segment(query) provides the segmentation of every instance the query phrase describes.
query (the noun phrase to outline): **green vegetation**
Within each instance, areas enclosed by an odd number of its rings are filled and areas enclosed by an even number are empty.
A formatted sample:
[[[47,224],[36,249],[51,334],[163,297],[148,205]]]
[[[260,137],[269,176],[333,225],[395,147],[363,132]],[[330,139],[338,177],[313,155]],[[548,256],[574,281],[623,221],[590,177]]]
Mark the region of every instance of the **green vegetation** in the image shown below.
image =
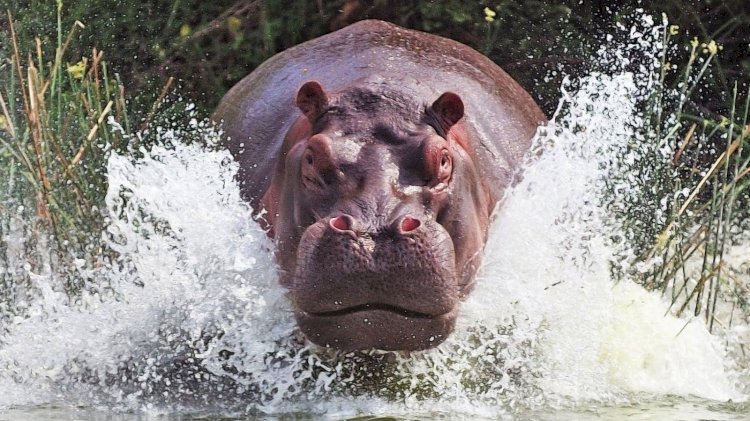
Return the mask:
[[[157,0],[143,3],[108,0],[61,1],[6,0],[0,27],[0,239],[20,230],[24,238],[43,243],[51,232],[53,257],[39,256],[31,261],[73,265],[78,258],[93,261],[104,254],[99,241],[104,220],[100,211],[106,189],[106,162],[109,152],[138,153],[129,136],[160,117],[164,99],[175,89],[207,116],[226,90],[270,56],[291,46],[363,18],[376,18],[457,39],[489,55],[531,92],[550,116],[557,103],[562,75],[583,75],[601,65],[592,59],[594,50],[619,22],[628,26],[639,7],[658,19],[663,12],[674,26],[667,31],[664,70],[657,90],[645,105],[653,123],[639,131],[651,146],[643,148],[641,173],[635,175],[641,194],[626,205],[621,218],[640,261],[657,261],[637,274],[646,287],[663,290],[673,298],[675,312],[701,314],[713,325],[719,295],[748,312],[746,285],[737,281],[736,269],[726,265],[725,250],[749,225],[747,189],[750,160],[748,137],[748,88],[750,81],[750,5],[744,0],[688,1],[682,0],[606,2],[569,0],[529,1],[494,0],[467,5],[466,1],[388,0],[287,1],[251,0],[204,2],[197,0]],[[6,251],[15,245],[1,242],[0,305],[13,295],[16,265]],[[87,286],[82,276],[70,276],[65,287],[70,293]],[[26,245],[28,257],[40,252],[32,245]],[[664,146],[675,154],[664,160]],[[110,116],[123,127],[106,124]],[[153,140],[139,139],[145,147]]]
[[[122,148],[122,135],[105,122],[112,115],[127,127],[129,121],[125,112],[126,102],[118,75],[111,74],[99,51],[93,48],[90,56],[81,58],[74,64],[68,64],[67,50],[77,33],[86,28],[79,22],[74,23],[65,34],[59,26],[53,54],[45,54],[42,40],[34,38],[34,50],[21,51],[12,15],[9,10],[4,20],[8,23],[6,37],[10,51],[0,68],[0,166],[2,185],[0,192],[0,209],[5,217],[0,223],[0,234],[6,234],[14,227],[13,218],[34,222],[32,226],[24,226],[28,236],[38,241],[46,242],[46,234],[50,232],[56,243],[52,248],[62,251],[61,258],[84,254],[93,257],[102,252],[92,240],[95,231],[103,228],[103,218],[99,210],[106,192],[106,161],[109,150]],[[71,277],[65,286],[68,291],[80,290],[83,280]],[[44,259],[30,259],[41,264]]]
[[[677,66],[669,60],[680,59],[680,49],[674,50],[671,38],[679,32],[678,25],[665,27],[659,78],[645,104],[646,125],[636,129],[636,138],[619,156],[634,161],[614,168],[610,184],[626,184],[635,189],[629,194],[612,195],[609,206],[623,225],[627,243],[636,253],[632,275],[647,288],[662,291],[670,300],[672,310],[678,315],[702,316],[711,330],[717,324],[726,329],[739,319],[750,320],[748,281],[743,274],[745,259],[728,256],[732,243],[747,240],[746,231],[750,224],[750,197],[747,189],[750,185],[750,90],[739,91],[739,84],[735,81],[727,106],[729,113],[714,119],[712,111],[696,112],[706,85],[706,78],[716,70],[716,62],[723,47],[713,40],[702,43],[695,38],[689,42],[687,64]]]
[[[701,41],[714,40],[725,48],[704,80],[705,90],[692,105],[706,111],[726,114],[733,80],[744,86],[750,79],[750,53],[746,45],[750,27],[750,4],[743,0],[722,0],[695,2],[684,0],[645,1],[587,1],[582,4],[577,0],[528,1],[496,0],[471,4],[458,0],[429,1],[357,0],[316,1],[242,0],[207,2],[196,0],[157,0],[145,2],[126,2],[115,0],[83,0],[63,3],[61,26],[65,32],[77,20],[86,24],[86,29],[78,32],[68,48],[68,61],[75,62],[96,48],[103,51],[111,69],[116,69],[128,91],[134,111],[148,110],[170,76],[179,81],[180,91],[204,111],[210,112],[227,89],[274,53],[362,18],[377,18],[456,39],[481,51],[498,63],[539,99],[547,113],[551,114],[557,104],[562,74],[581,74],[598,66],[589,59],[606,34],[611,33],[616,22],[627,22],[639,7],[658,17],[664,12],[680,29],[674,40],[675,45],[686,46],[694,36]],[[55,5],[51,2],[34,0],[8,0],[4,3],[14,14],[20,47],[23,51],[33,51],[36,36],[40,38],[46,53],[53,53],[58,31]],[[7,34],[0,34],[0,53],[10,54]],[[484,7],[495,12],[492,22],[485,21]],[[687,62],[688,52],[683,50],[677,63]],[[557,75],[549,78],[550,71],[557,71]]]

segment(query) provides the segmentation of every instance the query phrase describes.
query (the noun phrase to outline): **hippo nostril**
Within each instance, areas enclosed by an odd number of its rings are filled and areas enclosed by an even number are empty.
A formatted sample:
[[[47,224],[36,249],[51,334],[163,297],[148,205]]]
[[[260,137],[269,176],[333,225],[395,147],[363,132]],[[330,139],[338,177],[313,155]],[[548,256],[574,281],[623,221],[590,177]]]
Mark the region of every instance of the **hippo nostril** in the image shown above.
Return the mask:
[[[402,233],[410,232],[415,230],[421,226],[421,222],[417,219],[407,216],[401,222],[400,228]]]
[[[340,216],[333,218],[329,221],[329,225],[335,230],[340,231],[352,231],[353,222],[352,217],[348,215],[340,215]]]

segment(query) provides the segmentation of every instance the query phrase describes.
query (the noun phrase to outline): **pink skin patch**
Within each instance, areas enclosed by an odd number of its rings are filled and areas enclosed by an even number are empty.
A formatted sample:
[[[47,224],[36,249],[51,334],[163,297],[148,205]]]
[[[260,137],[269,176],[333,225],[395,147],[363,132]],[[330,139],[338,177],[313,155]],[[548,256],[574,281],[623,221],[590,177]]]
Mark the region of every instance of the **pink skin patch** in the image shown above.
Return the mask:
[[[337,230],[344,231],[351,230],[351,224],[349,218],[345,216],[341,215],[330,220],[330,226]]]
[[[414,218],[407,216],[402,220],[401,227],[401,231],[407,233],[405,232],[410,232],[415,230],[420,227],[421,223],[420,221]]]

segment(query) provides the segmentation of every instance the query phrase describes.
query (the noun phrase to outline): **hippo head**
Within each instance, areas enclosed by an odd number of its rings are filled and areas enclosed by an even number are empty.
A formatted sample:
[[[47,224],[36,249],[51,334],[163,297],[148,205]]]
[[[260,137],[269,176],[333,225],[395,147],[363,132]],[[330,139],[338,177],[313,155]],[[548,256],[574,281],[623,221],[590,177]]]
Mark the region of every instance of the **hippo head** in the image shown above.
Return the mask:
[[[314,81],[302,85],[295,100],[308,130],[287,152],[279,195],[278,215],[274,223],[283,283],[289,289],[299,327],[313,343],[343,349],[419,350],[439,345],[453,330],[461,298],[470,291],[481,258],[492,201],[478,173],[463,123],[464,105],[457,93],[445,92],[426,104],[379,86],[365,85],[330,94]]]

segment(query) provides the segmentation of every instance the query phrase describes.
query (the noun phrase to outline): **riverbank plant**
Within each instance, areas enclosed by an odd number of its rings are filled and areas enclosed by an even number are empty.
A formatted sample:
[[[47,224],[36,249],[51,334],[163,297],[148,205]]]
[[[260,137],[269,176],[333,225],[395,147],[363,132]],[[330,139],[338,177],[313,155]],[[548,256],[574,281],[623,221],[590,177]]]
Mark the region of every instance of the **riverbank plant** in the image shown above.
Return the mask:
[[[168,144],[171,138],[164,133],[180,131],[181,141],[188,143],[199,138],[195,108],[174,94],[178,84],[169,77],[155,95],[145,95],[156,100],[149,107],[135,106],[118,72],[110,69],[105,52],[95,47],[84,53],[77,43],[90,28],[78,20],[66,28],[63,23],[63,3],[59,0],[56,4],[56,28],[53,36],[48,37],[43,33],[30,40],[21,38],[17,29],[20,21],[9,9],[3,17],[5,31],[0,31],[2,43],[0,62],[0,316],[22,312],[24,297],[36,294],[34,276],[54,276],[61,289],[73,299],[84,289],[106,289],[107,280],[95,279],[98,267],[111,263],[116,256],[103,239],[107,223],[104,201],[108,186],[107,162],[112,153],[138,157],[155,144]]]
[[[672,312],[680,316],[702,318],[710,330],[729,329],[738,323],[750,321],[750,282],[746,256],[750,242],[747,230],[750,224],[748,187],[750,183],[750,92],[747,87],[734,82],[728,96],[725,116],[702,110],[696,99],[706,87],[705,77],[712,69],[723,48],[713,40],[693,40],[686,45],[674,45],[673,37],[680,28],[667,24],[665,19],[660,60],[653,91],[643,105],[644,113],[643,126],[637,128],[634,141],[624,150],[609,183],[612,190],[619,184],[633,186],[632,194],[611,194],[609,206],[624,227],[625,238],[614,239],[627,244],[627,249],[634,252],[628,274],[648,289],[661,291],[668,301]],[[688,58],[685,65],[674,64],[686,50]],[[616,264],[617,271],[624,266]]]
[[[125,90],[118,75],[109,69],[103,52],[95,48],[84,56],[70,54],[69,47],[86,25],[78,21],[68,28],[61,27],[62,4],[57,2],[57,34],[51,41],[35,37],[31,50],[23,50],[16,31],[16,19],[10,11],[5,11],[7,55],[0,64],[0,234],[4,247],[0,247],[0,277],[3,297],[12,296],[19,287],[17,280],[50,270],[49,265],[81,265],[93,263],[102,252],[98,239],[105,222],[101,208],[107,187],[106,162],[109,152],[126,148],[127,139],[121,131],[129,132],[131,124]],[[75,292],[84,286],[85,279],[71,275],[65,281],[65,291]],[[110,120],[118,121],[121,126],[109,125]]]

